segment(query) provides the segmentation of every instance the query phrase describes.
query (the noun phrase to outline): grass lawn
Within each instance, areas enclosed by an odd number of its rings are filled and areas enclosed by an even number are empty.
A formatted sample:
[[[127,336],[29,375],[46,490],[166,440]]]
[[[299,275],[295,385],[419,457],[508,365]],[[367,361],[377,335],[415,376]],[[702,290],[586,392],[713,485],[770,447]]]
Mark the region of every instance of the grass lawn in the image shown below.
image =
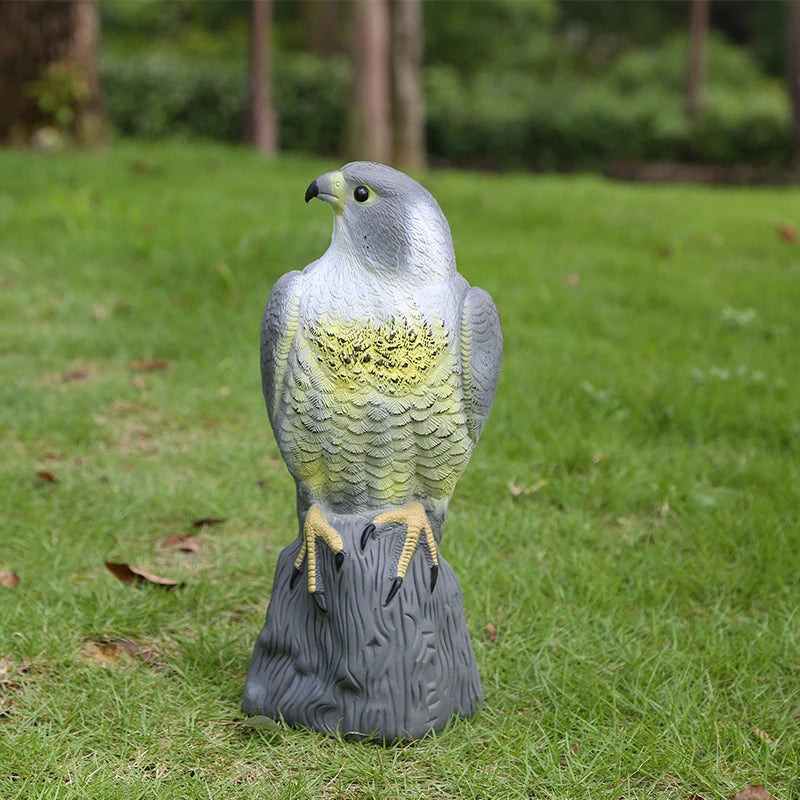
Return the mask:
[[[277,555],[296,535],[294,488],[272,438],[260,393],[258,329],[271,282],[320,255],[330,238],[331,210],[302,200],[309,180],[337,163],[291,158],[269,161],[245,151],[207,145],[121,146],[100,154],[0,153],[0,569],[19,575],[19,586],[0,589],[0,798],[538,798],[729,798],[747,784],[761,783],[782,800],[800,797],[800,249],[787,225],[800,225],[798,191],[616,185],[595,177],[546,177],[435,172],[423,177],[451,221],[461,273],[494,295],[505,327],[505,360],[493,415],[451,505],[442,549],[461,582],[486,700],[477,717],[414,745],[382,749],[287,729],[244,728],[238,705],[253,642],[264,620]],[[124,562],[186,584],[177,591],[123,585],[104,567],[104,560]]]

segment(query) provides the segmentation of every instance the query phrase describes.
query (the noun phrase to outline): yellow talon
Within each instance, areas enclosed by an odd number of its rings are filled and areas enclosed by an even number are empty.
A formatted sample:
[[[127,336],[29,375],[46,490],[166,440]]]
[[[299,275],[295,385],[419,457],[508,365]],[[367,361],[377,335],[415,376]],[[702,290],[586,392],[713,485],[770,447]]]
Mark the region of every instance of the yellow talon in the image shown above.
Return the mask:
[[[317,604],[323,611],[327,611],[322,595],[323,588],[317,572],[316,549],[317,538],[321,538],[328,547],[334,554],[337,569],[341,568],[344,559],[343,540],[337,531],[327,523],[321,511],[318,506],[312,505],[307,512],[303,528],[303,542],[294,564],[294,569],[290,582],[291,589],[301,573],[303,562],[307,559],[307,573],[308,589]]]
[[[414,503],[399,509],[383,512],[374,518],[373,523],[376,525],[394,522],[407,525],[407,530],[401,554],[398,560],[397,571],[385,603],[386,606],[399,591],[419,542],[421,536],[424,536],[425,546],[431,565],[431,573],[430,590],[434,589],[438,576],[439,567],[437,547],[430,523],[423,507],[420,503]]]

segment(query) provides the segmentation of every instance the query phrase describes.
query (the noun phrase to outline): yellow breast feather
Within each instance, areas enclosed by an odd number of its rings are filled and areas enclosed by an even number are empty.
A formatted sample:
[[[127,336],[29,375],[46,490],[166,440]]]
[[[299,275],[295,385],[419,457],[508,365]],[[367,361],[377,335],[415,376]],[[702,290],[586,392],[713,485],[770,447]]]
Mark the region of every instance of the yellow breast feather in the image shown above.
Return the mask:
[[[428,380],[447,352],[447,339],[443,323],[432,323],[427,320],[412,320],[402,319],[383,322],[346,321],[342,322],[321,321],[308,327],[305,333],[310,348],[335,389],[344,388],[351,390],[368,387],[390,396],[405,394],[417,388]]]

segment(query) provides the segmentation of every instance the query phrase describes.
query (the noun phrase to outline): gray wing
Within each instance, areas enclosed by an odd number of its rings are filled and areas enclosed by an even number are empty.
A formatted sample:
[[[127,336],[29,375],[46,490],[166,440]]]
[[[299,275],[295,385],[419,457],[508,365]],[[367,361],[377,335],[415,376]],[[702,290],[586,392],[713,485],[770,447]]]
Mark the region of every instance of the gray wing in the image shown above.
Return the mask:
[[[290,353],[298,322],[299,294],[297,290],[297,280],[300,275],[300,271],[293,271],[284,275],[274,284],[267,301],[261,327],[260,346],[262,388],[270,421],[275,428],[275,418],[281,411],[280,405],[281,391],[285,377]]]
[[[502,333],[498,311],[490,295],[480,287],[471,287],[465,295],[461,317],[461,355],[463,388],[467,417],[468,431],[471,439],[477,443],[484,425],[487,421],[496,390],[502,356]]]

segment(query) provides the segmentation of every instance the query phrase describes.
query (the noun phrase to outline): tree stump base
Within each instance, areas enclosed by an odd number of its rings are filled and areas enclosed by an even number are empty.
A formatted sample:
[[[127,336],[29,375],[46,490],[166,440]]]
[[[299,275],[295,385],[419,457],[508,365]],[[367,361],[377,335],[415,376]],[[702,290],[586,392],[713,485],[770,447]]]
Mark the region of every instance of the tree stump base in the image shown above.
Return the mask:
[[[300,726],[357,739],[375,739],[384,743],[413,740],[445,727],[454,716],[472,717],[483,700],[474,654],[465,621],[460,586],[450,566],[439,556],[438,582],[432,592],[430,569],[421,547],[415,555],[398,594],[386,605],[405,533],[405,525],[381,524],[361,551],[361,533],[373,517],[326,514],[326,519],[343,537],[346,558],[338,571],[332,554],[323,543],[318,546],[318,564],[327,612],[320,609],[308,591],[306,569],[290,589],[293,566],[303,541],[301,537],[280,553],[265,625],[256,642],[246,682],[242,706],[247,715],[259,714]]]

